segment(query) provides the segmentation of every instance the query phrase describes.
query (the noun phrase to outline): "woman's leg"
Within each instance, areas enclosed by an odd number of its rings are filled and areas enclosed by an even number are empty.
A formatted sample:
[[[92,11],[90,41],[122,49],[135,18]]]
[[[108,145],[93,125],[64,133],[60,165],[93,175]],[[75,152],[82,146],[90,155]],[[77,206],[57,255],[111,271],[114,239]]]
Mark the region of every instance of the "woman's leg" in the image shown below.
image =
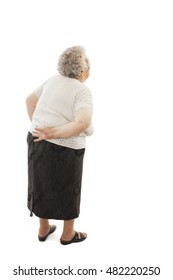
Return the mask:
[[[74,236],[75,235],[74,226],[74,219],[70,220],[64,220],[63,233],[62,231],[61,239],[66,241],[70,241]]]
[[[48,233],[50,229],[49,220],[47,219],[39,218],[40,228],[39,226],[39,231],[38,235],[41,237],[42,237],[48,234]]]

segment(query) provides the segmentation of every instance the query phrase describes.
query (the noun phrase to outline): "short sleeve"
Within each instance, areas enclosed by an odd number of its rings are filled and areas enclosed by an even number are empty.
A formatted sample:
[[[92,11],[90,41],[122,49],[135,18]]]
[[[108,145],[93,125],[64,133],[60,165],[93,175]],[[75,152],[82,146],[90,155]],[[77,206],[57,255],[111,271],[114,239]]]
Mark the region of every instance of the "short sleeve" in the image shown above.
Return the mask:
[[[38,99],[39,99],[43,92],[44,85],[45,85],[47,81],[45,82],[34,90],[34,93]]]
[[[79,90],[81,91],[77,94],[75,104],[75,113],[81,109],[83,109],[87,108],[91,110],[93,110],[93,100],[92,95],[89,89],[87,88],[83,88],[85,89]]]

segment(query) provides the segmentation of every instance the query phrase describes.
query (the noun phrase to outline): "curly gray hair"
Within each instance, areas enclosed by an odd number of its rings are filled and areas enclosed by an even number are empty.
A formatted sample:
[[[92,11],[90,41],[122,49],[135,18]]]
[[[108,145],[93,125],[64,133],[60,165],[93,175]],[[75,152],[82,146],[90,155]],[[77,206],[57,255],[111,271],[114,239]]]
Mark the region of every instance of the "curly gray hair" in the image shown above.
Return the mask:
[[[74,46],[69,48],[68,48],[62,53],[60,57],[59,57],[57,70],[61,75],[66,76],[72,78],[78,78],[82,70],[83,72],[86,68],[86,64],[84,63],[83,56],[86,56],[84,47],[80,46]]]

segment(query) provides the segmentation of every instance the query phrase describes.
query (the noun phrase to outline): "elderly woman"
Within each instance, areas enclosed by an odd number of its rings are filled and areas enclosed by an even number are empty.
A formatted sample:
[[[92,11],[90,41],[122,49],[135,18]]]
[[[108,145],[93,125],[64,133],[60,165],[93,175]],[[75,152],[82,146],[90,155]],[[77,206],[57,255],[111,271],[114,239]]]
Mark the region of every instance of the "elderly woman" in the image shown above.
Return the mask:
[[[58,63],[58,74],[50,78],[40,86],[30,95],[26,98],[27,111],[32,124],[27,136],[28,150],[28,209],[39,218],[40,225],[38,235],[39,241],[45,241],[49,235],[55,231],[56,225],[49,225],[49,219],[55,219],[64,221],[63,231],[60,240],[61,244],[66,245],[76,242],[80,242],[86,239],[87,234],[82,232],[78,232],[74,230],[74,220],[79,216],[80,210],[81,187],[83,163],[86,143],[86,136],[92,134],[92,128],[91,124],[92,114],[92,96],[88,87],[84,84],[85,80],[89,77],[90,65],[84,49],[80,46],[75,46],[65,50],[60,57]]]

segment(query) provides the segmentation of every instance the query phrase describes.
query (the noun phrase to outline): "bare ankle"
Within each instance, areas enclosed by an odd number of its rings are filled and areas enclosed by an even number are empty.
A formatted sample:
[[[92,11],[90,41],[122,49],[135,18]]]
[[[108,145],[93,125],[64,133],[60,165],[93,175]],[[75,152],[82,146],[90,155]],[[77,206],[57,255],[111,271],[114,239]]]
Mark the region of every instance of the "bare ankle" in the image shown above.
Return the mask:
[[[61,239],[69,241],[70,240],[74,237],[75,233],[75,231],[73,230],[68,232],[63,232],[61,236]]]

